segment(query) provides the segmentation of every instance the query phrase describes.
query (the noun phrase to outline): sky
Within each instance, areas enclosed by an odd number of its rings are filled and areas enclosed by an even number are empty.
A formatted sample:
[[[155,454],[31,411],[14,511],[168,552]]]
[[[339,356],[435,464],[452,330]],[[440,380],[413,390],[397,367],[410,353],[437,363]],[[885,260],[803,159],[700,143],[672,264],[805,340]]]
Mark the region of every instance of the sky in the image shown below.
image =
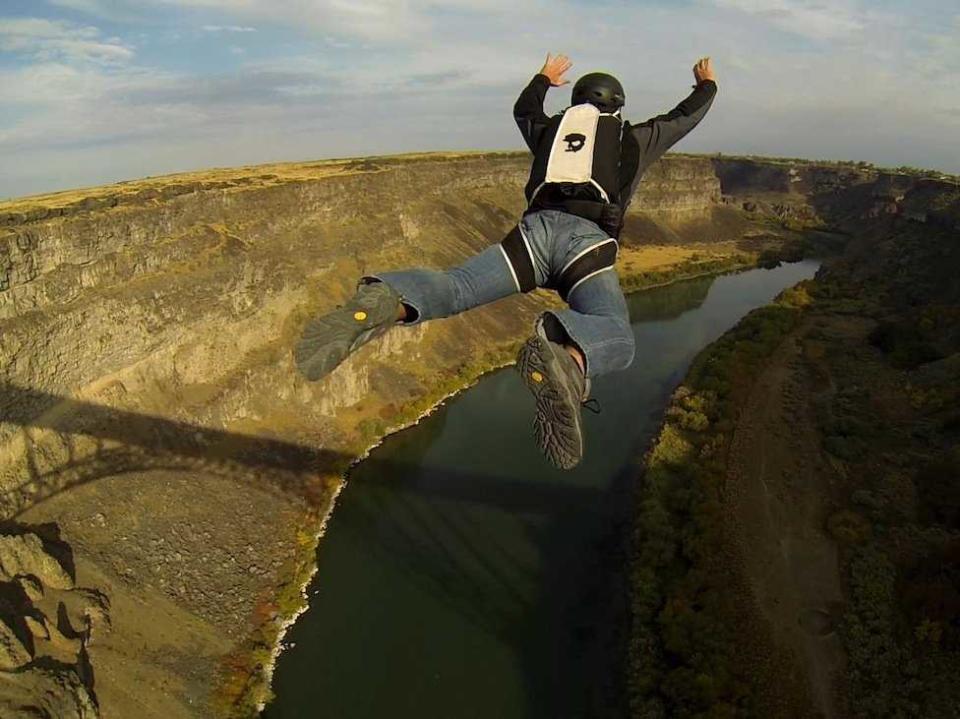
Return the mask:
[[[700,56],[712,57],[720,91],[702,124],[674,147],[675,151],[863,160],[883,166],[910,165],[960,174],[960,2],[953,0],[485,0],[0,0],[0,199],[202,168],[432,150],[524,149],[510,111],[519,92],[542,65],[547,52],[568,54],[574,65],[567,77],[603,70],[619,77],[626,89],[625,117],[635,123],[669,110],[692,90],[692,67]],[[571,85],[549,91],[546,112],[559,112],[569,103]]]

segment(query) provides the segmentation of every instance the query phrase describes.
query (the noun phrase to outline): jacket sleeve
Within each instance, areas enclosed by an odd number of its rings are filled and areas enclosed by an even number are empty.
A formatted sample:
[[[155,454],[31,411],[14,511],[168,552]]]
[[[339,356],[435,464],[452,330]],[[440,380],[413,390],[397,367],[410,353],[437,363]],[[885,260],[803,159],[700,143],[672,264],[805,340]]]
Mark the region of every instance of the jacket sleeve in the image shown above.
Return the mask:
[[[632,126],[631,131],[640,147],[640,174],[696,126],[705,115],[710,107],[717,92],[717,84],[712,80],[705,80],[697,84],[693,92],[668,113],[656,116],[639,125]]]
[[[527,145],[531,151],[535,152],[549,119],[542,109],[546,93],[550,86],[550,81],[545,75],[537,74],[530,82],[521,93],[514,107],[514,118]]]

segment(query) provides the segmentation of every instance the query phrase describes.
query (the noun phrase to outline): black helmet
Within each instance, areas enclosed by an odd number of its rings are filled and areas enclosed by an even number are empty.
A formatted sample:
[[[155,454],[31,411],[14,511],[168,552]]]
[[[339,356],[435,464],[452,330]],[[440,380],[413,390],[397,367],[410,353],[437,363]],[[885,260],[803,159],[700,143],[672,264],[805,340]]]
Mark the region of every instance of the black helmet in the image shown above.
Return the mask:
[[[619,81],[614,77],[605,73],[590,73],[580,78],[576,83],[572,91],[572,104],[576,105],[589,102],[594,105],[603,112],[614,112],[624,105],[624,91]]]

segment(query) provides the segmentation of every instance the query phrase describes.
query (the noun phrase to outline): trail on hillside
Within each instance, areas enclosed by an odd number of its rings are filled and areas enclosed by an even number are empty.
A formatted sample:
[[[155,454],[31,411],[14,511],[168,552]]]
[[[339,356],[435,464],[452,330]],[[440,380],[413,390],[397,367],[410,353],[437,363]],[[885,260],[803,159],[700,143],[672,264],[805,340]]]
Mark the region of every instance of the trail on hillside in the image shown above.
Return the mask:
[[[815,390],[804,368],[801,341],[810,321],[797,328],[780,346],[756,381],[733,435],[725,505],[733,541],[740,556],[758,614],[765,620],[777,645],[791,651],[806,676],[813,703],[826,719],[840,715],[833,682],[845,665],[841,643],[834,630],[834,618],[842,600],[838,550],[824,528],[832,490],[832,471],[822,455],[810,399]]]

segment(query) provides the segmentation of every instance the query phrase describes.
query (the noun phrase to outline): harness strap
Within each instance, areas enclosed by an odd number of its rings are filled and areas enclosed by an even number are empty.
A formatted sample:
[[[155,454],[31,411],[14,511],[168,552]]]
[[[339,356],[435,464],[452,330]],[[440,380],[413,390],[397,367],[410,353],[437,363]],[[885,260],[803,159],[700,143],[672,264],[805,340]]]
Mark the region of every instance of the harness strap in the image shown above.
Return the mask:
[[[568,296],[576,286],[591,276],[614,266],[618,251],[618,244],[615,239],[611,238],[601,242],[578,255],[562,270],[556,284],[556,288],[562,299],[566,301]]]
[[[623,224],[623,211],[617,204],[589,199],[573,199],[565,196],[559,191],[564,188],[558,188],[558,192],[546,194],[547,196],[535,198],[530,204],[527,211],[535,211],[541,209],[551,209],[560,210],[593,221],[613,238],[618,238]]]
[[[500,244],[502,250],[513,274],[519,291],[523,293],[529,292],[536,288],[536,276],[530,249],[518,224],[507,235]]]
[[[606,211],[605,209],[608,203],[595,201],[586,200],[568,199],[563,202],[564,210],[570,213],[599,223],[604,217]]]

